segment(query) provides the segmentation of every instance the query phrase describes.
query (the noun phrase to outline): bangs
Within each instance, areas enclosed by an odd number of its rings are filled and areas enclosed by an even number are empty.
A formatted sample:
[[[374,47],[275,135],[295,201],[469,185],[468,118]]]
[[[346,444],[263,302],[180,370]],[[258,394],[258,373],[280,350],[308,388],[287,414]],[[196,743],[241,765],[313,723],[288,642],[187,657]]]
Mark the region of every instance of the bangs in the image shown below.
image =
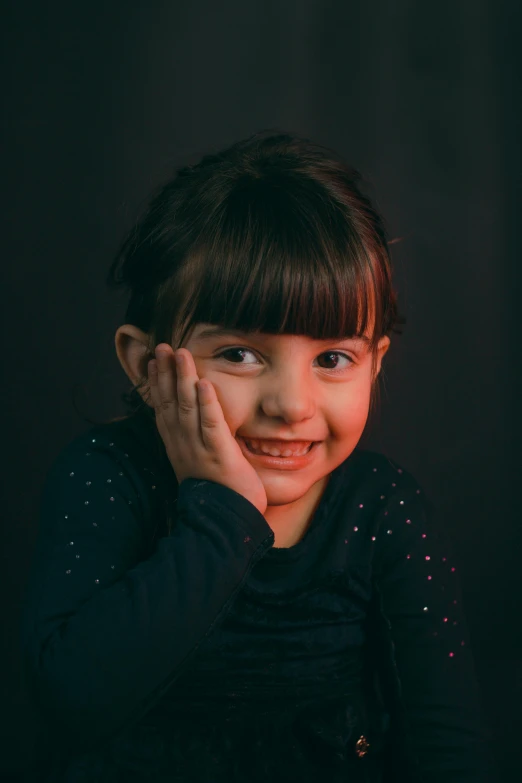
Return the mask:
[[[166,323],[173,323],[175,311],[184,337],[192,325],[205,322],[250,332],[302,335],[318,340],[349,338],[362,335],[371,327],[370,346],[372,351],[386,327],[382,304],[387,301],[386,280],[379,272],[382,265],[367,248],[369,241],[362,235],[365,226],[326,190],[317,192],[317,182],[312,189],[303,178],[294,179],[291,188],[285,188],[275,179],[249,177],[215,208],[201,229],[169,291],[164,291],[163,303],[173,312],[164,312]],[[375,247],[375,255],[386,253],[386,248]],[[179,309],[180,302],[187,303],[183,313]]]

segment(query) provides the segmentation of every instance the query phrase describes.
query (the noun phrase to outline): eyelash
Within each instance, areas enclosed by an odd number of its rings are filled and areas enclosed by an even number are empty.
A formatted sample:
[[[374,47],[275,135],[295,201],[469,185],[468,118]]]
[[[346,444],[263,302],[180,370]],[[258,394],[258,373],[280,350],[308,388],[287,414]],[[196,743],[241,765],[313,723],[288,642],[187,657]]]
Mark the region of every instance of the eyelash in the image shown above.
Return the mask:
[[[349,355],[339,351],[326,351],[319,355],[337,354],[349,360],[350,366],[346,368],[327,370],[327,372],[336,373],[340,373],[348,371],[355,365],[355,360]],[[221,351],[215,355],[215,358],[222,358],[226,353],[244,351],[255,353],[252,350],[245,347],[230,347]],[[229,362],[230,364],[234,364],[237,366],[250,366],[234,362]]]

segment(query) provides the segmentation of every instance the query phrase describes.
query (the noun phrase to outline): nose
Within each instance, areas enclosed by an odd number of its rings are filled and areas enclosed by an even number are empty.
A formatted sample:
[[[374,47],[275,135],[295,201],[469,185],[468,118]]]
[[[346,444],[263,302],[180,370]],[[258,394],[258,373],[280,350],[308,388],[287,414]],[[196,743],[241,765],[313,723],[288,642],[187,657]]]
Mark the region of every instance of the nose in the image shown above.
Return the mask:
[[[310,418],[314,415],[316,404],[314,398],[314,391],[309,381],[296,373],[288,371],[275,373],[267,379],[266,386],[261,391],[261,406],[265,414],[273,418],[280,417],[286,422],[299,421]]]

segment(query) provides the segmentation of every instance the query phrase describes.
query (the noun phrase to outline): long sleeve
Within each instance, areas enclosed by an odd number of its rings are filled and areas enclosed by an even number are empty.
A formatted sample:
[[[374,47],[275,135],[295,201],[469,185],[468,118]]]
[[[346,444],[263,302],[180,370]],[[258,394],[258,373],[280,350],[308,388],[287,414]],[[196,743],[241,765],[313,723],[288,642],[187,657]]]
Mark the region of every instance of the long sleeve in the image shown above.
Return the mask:
[[[406,745],[415,771],[412,778],[416,783],[490,783],[496,780],[474,667],[458,579],[458,569],[447,538],[437,521],[435,510],[410,474],[397,478],[397,489],[381,513],[376,541],[376,578],[383,613],[389,628],[395,673],[398,678]]]
[[[150,499],[151,489],[126,453],[114,443],[86,444],[80,440],[64,450],[47,475],[41,498],[40,523],[22,617],[21,635],[24,670],[31,694],[45,718],[58,732],[71,751],[83,751],[107,740],[148,711],[168,689],[209,631],[223,619],[253,566],[273,544],[273,534],[264,517],[242,496],[219,484],[188,478],[179,485],[176,523],[170,536],[161,537],[153,554],[143,560],[144,543],[154,510]]]

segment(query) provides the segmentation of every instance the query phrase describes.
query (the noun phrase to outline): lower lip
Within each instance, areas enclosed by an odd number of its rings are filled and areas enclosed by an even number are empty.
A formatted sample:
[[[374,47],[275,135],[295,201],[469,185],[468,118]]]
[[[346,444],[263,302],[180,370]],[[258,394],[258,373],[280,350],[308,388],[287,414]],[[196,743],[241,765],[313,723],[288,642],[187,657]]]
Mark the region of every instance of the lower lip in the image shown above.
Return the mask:
[[[268,455],[259,455],[254,453],[249,450],[243,438],[239,437],[237,439],[240,445],[242,452],[250,459],[255,461],[264,466],[282,470],[293,470],[300,469],[307,466],[313,459],[320,442],[314,442],[308,452],[302,456],[294,457],[280,457]]]

